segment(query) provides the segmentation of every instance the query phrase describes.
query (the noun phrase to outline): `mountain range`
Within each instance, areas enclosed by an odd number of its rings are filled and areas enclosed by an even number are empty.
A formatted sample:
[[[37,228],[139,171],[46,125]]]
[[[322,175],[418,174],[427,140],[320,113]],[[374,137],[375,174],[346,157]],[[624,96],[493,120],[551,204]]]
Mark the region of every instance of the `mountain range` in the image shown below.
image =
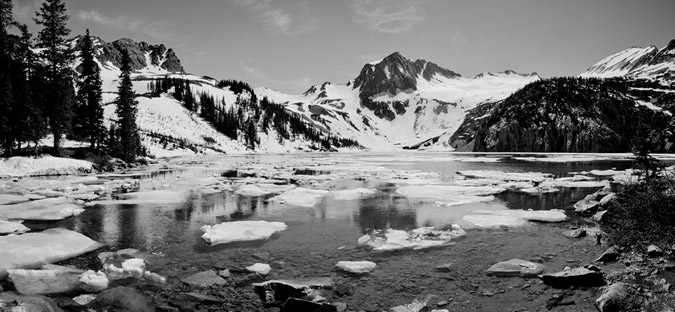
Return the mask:
[[[302,94],[289,94],[263,87],[252,89],[242,82],[243,89],[210,77],[188,74],[173,50],[164,46],[122,39],[108,43],[95,38],[95,56],[101,70],[106,118],[113,121],[121,52],[128,50],[132,59],[134,87],[139,102],[137,119],[144,144],[154,156],[168,156],[189,153],[214,153],[281,152],[354,149],[368,150],[426,149],[430,150],[588,152],[628,151],[633,133],[629,115],[645,110],[669,117],[675,94],[675,39],[663,48],[630,48],[603,59],[576,78],[541,79],[536,73],[520,74],[512,70],[481,73],[472,77],[466,77],[426,60],[411,60],[396,52],[380,60],[365,64],[359,73],[345,84],[323,83],[311,86]],[[201,102],[208,97],[216,99],[215,117],[236,114],[241,126],[236,130],[239,135],[224,135],[213,120],[200,113]],[[162,79],[185,80],[197,106],[186,109],[181,90],[169,89],[161,93],[153,92],[153,84]],[[77,46],[81,40],[75,37],[72,44]]]

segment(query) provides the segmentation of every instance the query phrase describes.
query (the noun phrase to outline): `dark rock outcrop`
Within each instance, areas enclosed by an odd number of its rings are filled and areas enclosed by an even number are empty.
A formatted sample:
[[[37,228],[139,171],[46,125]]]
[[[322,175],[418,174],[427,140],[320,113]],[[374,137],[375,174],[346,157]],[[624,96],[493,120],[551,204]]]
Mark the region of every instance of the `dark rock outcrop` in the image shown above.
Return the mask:
[[[131,59],[131,66],[132,70],[138,70],[151,65],[158,66],[170,72],[183,73],[184,69],[179,59],[176,55],[173,49],[167,48],[162,44],[156,45],[152,45],[145,42],[136,42],[127,38],[119,39],[108,43],[99,38],[95,37],[94,44],[96,49],[95,54],[96,59],[102,64],[110,62],[117,67],[121,67],[122,51],[127,50]],[[82,42],[82,37],[75,37],[75,49],[81,48]],[[150,65],[146,60],[145,54],[150,52]]]
[[[628,284],[619,282],[620,283],[615,283],[609,286],[595,302],[595,304],[599,311],[604,312],[635,311],[642,311],[643,303],[645,299],[638,291],[636,288]]]
[[[541,278],[545,284],[557,288],[566,288],[571,286],[582,287],[597,287],[605,285],[606,283],[601,272],[584,268],[575,268],[555,273],[542,275]]]

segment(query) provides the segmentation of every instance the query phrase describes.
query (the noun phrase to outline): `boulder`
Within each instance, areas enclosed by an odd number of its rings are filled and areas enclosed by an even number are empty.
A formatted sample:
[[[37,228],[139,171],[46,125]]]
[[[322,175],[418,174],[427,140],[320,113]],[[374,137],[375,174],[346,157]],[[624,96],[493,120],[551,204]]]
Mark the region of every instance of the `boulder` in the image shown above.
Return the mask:
[[[0,307],[4,311],[36,312],[61,312],[63,311],[56,303],[53,299],[43,296],[24,296],[15,294],[11,292],[2,292],[0,295]]]
[[[648,257],[653,258],[658,257],[663,255],[663,251],[657,246],[652,244],[653,245],[648,246],[647,251],[647,253]]]
[[[12,282],[19,293],[26,295],[40,295],[72,292],[79,289],[81,271],[77,272],[61,270],[35,270],[11,269],[6,271],[8,272],[8,279]]]
[[[617,199],[617,195],[614,193],[609,193],[601,198],[599,202],[599,205],[602,207],[606,207],[613,202],[615,202]]]
[[[571,269],[551,274],[545,274],[541,276],[541,278],[545,284],[557,288],[566,288],[571,286],[582,287],[597,287],[605,285],[606,283],[601,272],[596,271],[585,268],[573,268]]]
[[[331,278],[322,277],[320,278],[306,278],[279,280],[272,280],[254,284],[254,291],[265,305],[281,305],[290,298],[296,298],[308,300],[313,300],[318,297],[327,297],[327,290],[333,289],[333,282]]]
[[[486,271],[486,275],[490,276],[505,277],[511,277],[518,276],[527,278],[528,277],[536,277],[544,272],[545,266],[539,263],[536,263],[519,259],[511,259],[511,260],[500,262],[493,265]]]
[[[605,211],[599,211],[593,215],[592,219],[597,222],[602,222],[604,216],[607,212],[607,210],[603,210]]]
[[[149,300],[137,291],[136,289],[127,287],[118,287],[106,290],[100,293],[95,302],[100,304],[108,308],[113,307],[118,309],[118,311],[133,312],[151,312],[155,311],[151,305]]]
[[[613,246],[608,249],[600,256],[594,261],[601,262],[611,262],[616,261],[621,253],[620,249],[615,246]]]
[[[600,204],[597,200],[586,197],[586,198],[583,199],[574,204],[575,212],[576,212],[583,215],[591,215],[597,212],[598,208]]]
[[[337,268],[343,271],[355,274],[366,274],[372,272],[376,267],[376,263],[368,261],[339,261],[336,265]]]
[[[323,312],[337,312],[337,308],[333,305],[325,303],[321,303],[315,302],[294,298],[289,298],[284,305],[280,311],[281,312],[295,312],[300,311]]]
[[[200,272],[180,279],[182,282],[191,286],[196,287],[209,287],[213,285],[223,285],[227,283],[226,280],[219,276],[216,271],[211,270]]]
[[[77,303],[77,304],[81,306],[85,306],[92,302],[96,299],[96,295],[90,294],[84,294],[73,298],[73,301]]]
[[[622,282],[618,282],[611,285],[604,290],[602,295],[594,302],[599,311],[604,312],[635,311],[639,311],[643,310],[643,304],[645,299],[634,286]]]
[[[50,263],[59,261],[74,257],[99,248],[101,244],[79,233],[61,228],[55,228],[36,233],[29,233],[18,235],[0,236],[0,279],[5,279],[8,269],[25,268],[31,268],[39,266],[42,263]]]

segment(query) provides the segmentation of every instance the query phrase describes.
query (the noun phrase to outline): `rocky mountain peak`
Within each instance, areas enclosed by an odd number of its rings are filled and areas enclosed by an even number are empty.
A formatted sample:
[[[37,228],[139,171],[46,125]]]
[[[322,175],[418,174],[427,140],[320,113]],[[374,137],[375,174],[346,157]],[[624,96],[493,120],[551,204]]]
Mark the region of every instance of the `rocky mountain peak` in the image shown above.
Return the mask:
[[[122,50],[128,51],[131,61],[131,66],[132,70],[138,70],[150,66],[157,66],[170,72],[184,72],[184,69],[175,53],[171,48],[167,48],[164,44],[154,45],[144,42],[136,42],[128,38],[119,39],[109,43],[104,41],[98,37],[92,37],[96,47],[95,56],[102,65],[108,62],[117,67],[121,67]],[[79,49],[82,44],[82,36],[75,37],[75,47]],[[149,54],[148,58],[145,57]]]
[[[411,92],[417,90],[417,80],[421,78],[426,80],[430,80],[437,76],[441,76],[447,78],[459,77],[460,75],[456,73],[425,60],[417,60],[413,61],[405,57],[398,52],[394,52],[380,61],[368,63],[362,69],[359,75],[354,81],[353,88],[361,88],[361,98],[368,98],[375,95],[384,93],[395,94],[399,92]]]

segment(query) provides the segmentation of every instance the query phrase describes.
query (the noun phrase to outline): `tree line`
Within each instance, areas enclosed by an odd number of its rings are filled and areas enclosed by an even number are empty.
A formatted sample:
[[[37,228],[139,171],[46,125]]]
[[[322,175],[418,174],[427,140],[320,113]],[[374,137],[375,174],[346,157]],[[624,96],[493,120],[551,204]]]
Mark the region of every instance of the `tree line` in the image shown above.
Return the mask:
[[[63,0],[45,0],[38,9],[33,20],[40,29],[34,41],[27,25],[17,22],[12,15],[13,4],[11,0],[0,0],[0,150],[3,155],[8,156],[27,153],[24,147],[37,154],[40,140],[50,132],[53,136],[53,155],[60,156],[63,137],[87,141],[92,152],[110,154],[129,162],[143,153],[135,120],[136,103],[130,76],[131,71],[129,54],[124,51],[117,100],[117,120],[113,121],[109,130],[104,127],[100,70],[94,59],[94,46],[88,29],[82,39],[80,51],[75,50],[68,40],[71,30],[66,26],[69,17]],[[80,72],[75,71],[72,67],[78,51],[81,58]]]

